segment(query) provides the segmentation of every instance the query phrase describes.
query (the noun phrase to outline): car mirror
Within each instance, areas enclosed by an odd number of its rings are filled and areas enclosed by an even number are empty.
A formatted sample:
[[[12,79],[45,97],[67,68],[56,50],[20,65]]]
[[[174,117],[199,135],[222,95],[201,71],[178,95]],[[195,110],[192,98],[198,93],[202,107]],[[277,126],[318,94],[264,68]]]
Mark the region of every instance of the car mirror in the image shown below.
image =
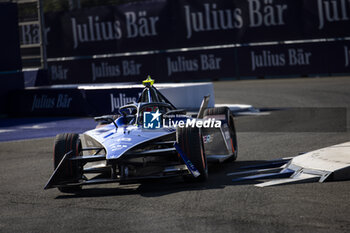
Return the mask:
[[[130,115],[131,114],[131,110],[128,108],[120,108],[119,111],[120,114],[124,116]]]
[[[117,124],[115,122],[113,117],[109,115],[107,115],[103,116],[95,117],[94,120],[98,122],[112,123],[114,124],[116,128],[118,128]]]

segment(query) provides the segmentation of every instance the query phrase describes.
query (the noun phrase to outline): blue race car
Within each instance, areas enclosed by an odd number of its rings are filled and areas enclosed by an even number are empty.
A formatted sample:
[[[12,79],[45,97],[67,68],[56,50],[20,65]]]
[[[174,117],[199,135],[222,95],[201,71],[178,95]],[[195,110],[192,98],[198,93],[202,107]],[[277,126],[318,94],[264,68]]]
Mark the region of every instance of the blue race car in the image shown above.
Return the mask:
[[[95,117],[95,120],[100,122],[98,127],[82,134],[68,133],[57,135],[54,144],[54,171],[44,189],[57,188],[62,192],[72,193],[81,191],[83,185],[97,184],[117,182],[121,184],[138,183],[148,179],[182,176],[184,180],[197,181],[205,181],[208,176],[208,162],[222,162],[226,160],[234,161],[237,157],[237,142],[233,116],[228,107],[207,108],[209,96],[204,98],[197,115],[187,115],[185,110],[177,108],[172,104],[153,86],[154,80],[149,78],[143,82],[145,87],[137,102],[128,104],[119,108],[120,115]]]

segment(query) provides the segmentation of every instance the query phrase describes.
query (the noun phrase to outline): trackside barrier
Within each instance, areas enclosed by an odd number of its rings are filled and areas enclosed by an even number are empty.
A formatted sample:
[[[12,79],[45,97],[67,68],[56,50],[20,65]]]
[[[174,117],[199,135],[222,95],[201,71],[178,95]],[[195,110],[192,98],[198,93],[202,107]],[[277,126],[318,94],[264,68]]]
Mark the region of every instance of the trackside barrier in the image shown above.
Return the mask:
[[[11,103],[9,102],[9,98],[11,94],[14,90],[23,90],[23,73],[21,72],[14,71],[12,72],[0,72],[0,114],[6,114],[11,106]]]
[[[45,87],[32,87],[17,91],[12,93],[10,104],[10,114],[17,116],[93,116],[108,114],[113,114],[118,112],[118,108],[130,102],[137,101],[138,97],[143,89],[143,85],[138,85],[123,83],[123,84],[78,85],[57,85]],[[211,99],[209,103],[209,107],[213,107],[215,102],[214,97],[214,92],[212,83],[184,83],[182,84],[154,84],[164,96],[165,96],[178,108],[184,108],[190,110],[198,109],[201,103],[203,96],[210,95]]]

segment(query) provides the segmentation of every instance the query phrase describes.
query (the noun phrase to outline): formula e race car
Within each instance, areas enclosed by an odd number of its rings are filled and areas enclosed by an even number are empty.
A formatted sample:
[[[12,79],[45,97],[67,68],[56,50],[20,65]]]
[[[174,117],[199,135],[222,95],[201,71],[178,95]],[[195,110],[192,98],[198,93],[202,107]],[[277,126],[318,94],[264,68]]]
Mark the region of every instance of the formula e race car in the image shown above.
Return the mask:
[[[83,185],[109,183],[116,182],[122,184],[139,183],[146,179],[163,178],[181,176],[187,181],[205,181],[208,176],[208,162],[222,162],[226,160],[234,161],[237,157],[237,142],[233,116],[228,107],[207,108],[209,96],[204,98],[198,114],[189,115],[182,109],[178,109],[163,96],[153,85],[154,81],[150,77],[143,82],[145,87],[137,102],[127,104],[119,108],[120,115],[95,117],[95,120],[100,122],[98,127],[82,134],[68,133],[57,135],[54,144],[54,171],[44,189],[57,188],[62,192],[74,193],[80,191]]]

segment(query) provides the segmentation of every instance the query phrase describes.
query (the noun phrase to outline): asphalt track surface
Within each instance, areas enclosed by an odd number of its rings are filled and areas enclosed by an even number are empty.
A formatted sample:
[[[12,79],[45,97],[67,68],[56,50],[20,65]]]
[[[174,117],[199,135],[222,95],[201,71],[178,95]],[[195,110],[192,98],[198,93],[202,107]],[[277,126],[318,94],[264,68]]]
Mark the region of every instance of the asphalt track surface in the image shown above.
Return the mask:
[[[26,140],[0,143],[0,232],[350,232],[350,181],[339,181],[335,182],[294,184],[264,188],[253,187],[254,182],[233,183],[226,174],[237,170],[240,166],[259,163],[260,161],[298,155],[296,154],[344,142],[350,141],[349,124],[341,125],[345,130],[338,127],[303,131],[311,122],[298,120],[294,122],[294,117],[300,118],[300,114],[283,114],[283,121],[276,118],[281,111],[273,111],[268,116],[247,116],[235,118],[238,131],[239,155],[238,161],[219,165],[211,165],[209,172],[209,180],[204,183],[193,184],[183,183],[181,179],[177,179],[139,185],[119,186],[115,184],[86,187],[81,195],[65,195],[54,189],[44,191],[43,188],[52,171],[52,156],[53,138]],[[331,107],[350,108],[350,78],[334,78],[235,81],[219,82],[214,84],[217,103],[236,103],[249,104],[263,108],[297,108],[304,107],[321,108]],[[330,114],[325,118],[331,122],[339,122],[339,116]],[[297,113],[303,113],[300,108]],[[287,122],[289,127],[283,127]],[[258,130],[253,129],[259,126]]]
[[[96,126],[96,122],[91,118],[83,118],[61,117],[49,117],[43,118],[35,117],[33,118],[0,118],[0,142],[30,139],[49,137],[53,137],[59,134],[67,132],[72,132],[81,133],[85,131],[93,128]]]

